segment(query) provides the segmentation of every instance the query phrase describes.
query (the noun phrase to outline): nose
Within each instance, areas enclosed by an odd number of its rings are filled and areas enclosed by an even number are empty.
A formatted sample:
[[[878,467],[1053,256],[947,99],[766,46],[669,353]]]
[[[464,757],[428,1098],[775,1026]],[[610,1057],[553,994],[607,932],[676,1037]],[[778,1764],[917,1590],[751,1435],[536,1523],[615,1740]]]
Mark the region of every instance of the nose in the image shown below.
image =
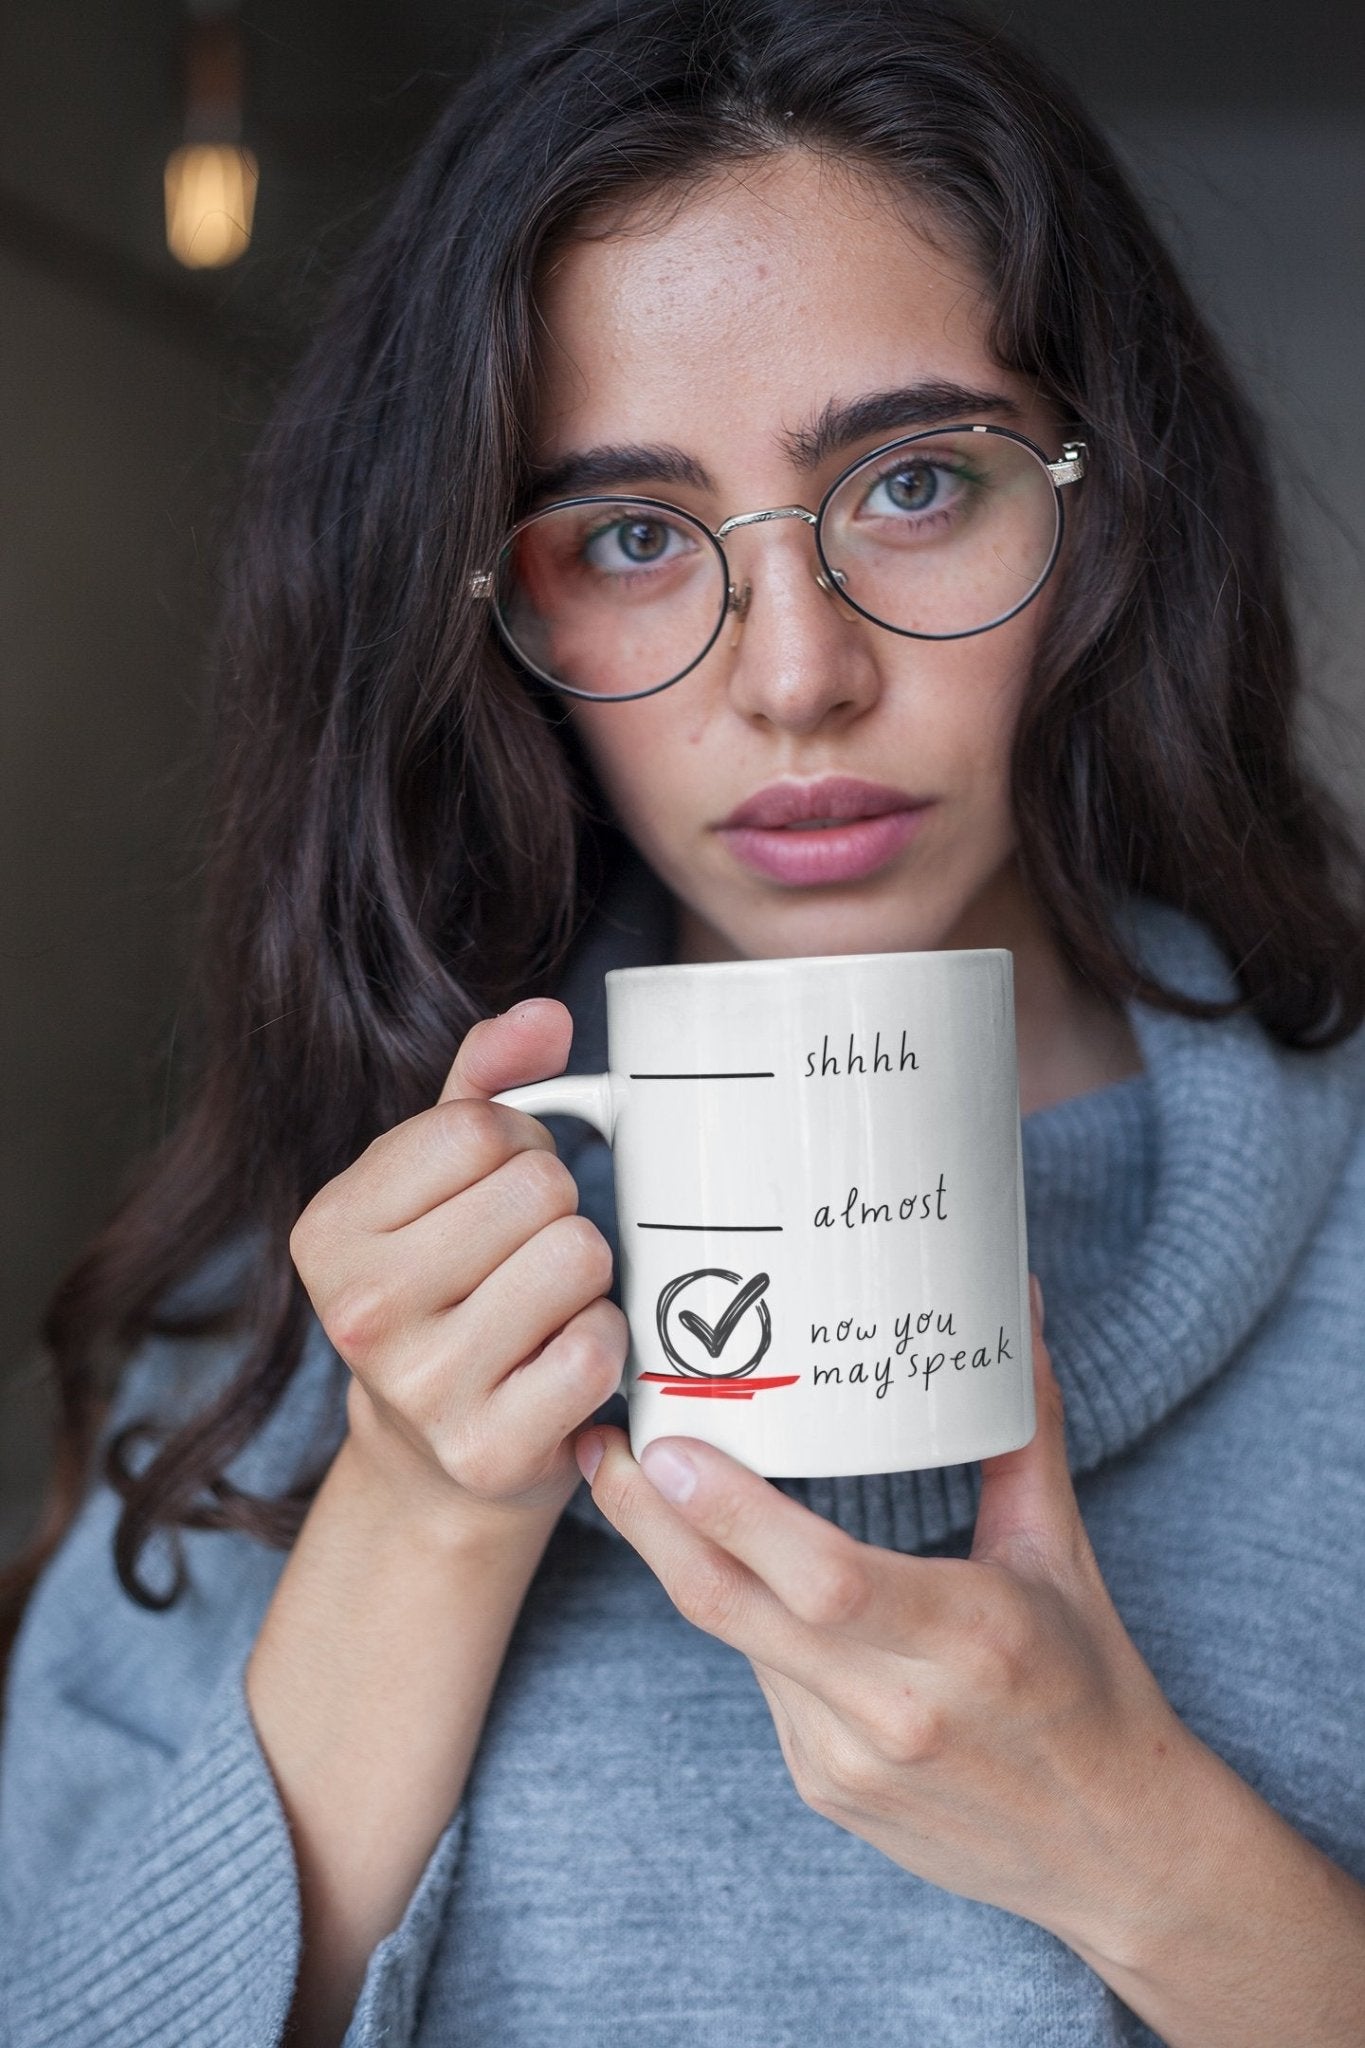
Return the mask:
[[[731,703],[741,715],[795,731],[810,731],[837,713],[851,719],[875,701],[883,682],[864,622],[844,602],[824,574],[809,525],[792,518],[729,537],[726,542],[736,594],[719,645]]]

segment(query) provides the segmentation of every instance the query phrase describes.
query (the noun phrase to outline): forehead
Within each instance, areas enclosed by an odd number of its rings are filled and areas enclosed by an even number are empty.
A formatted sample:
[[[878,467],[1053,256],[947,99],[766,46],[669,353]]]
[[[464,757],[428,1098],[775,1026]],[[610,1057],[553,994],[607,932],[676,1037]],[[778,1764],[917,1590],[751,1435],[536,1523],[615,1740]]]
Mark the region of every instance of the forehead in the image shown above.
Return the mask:
[[[679,202],[644,204],[611,227],[561,245],[538,280],[539,343],[535,443],[541,458],[604,436],[678,440],[685,445],[796,428],[829,398],[932,378],[1004,390],[1028,404],[1028,387],[995,364],[987,347],[990,295],[970,256],[943,229],[880,179],[804,150],[725,169]]]

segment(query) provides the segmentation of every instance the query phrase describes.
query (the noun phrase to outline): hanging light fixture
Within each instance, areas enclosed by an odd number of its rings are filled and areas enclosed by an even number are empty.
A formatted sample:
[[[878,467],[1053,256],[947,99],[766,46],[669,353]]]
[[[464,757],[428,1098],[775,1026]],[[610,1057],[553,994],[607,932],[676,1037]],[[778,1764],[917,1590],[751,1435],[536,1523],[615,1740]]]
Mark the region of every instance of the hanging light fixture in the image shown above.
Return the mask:
[[[174,257],[189,268],[222,267],[238,259],[250,244],[259,167],[253,152],[242,146],[243,46],[235,5],[221,0],[190,0],[185,47],[185,141],[167,159],[164,177],[167,246]]]

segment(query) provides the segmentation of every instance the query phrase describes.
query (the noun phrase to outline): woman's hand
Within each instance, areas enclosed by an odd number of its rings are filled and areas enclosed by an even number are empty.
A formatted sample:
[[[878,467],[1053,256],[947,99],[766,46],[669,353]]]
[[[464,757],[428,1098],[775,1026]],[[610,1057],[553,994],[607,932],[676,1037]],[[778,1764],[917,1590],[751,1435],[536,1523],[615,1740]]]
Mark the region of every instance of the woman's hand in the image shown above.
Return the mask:
[[[437,1104],[384,1133],[310,1201],[291,1232],[290,1251],[321,1324],[353,1375],[347,1395],[351,1447],[404,1511],[443,1522],[459,1507],[476,1516],[561,1511],[578,1483],[571,1433],[617,1389],[628,1342],[626,1318],[610,1298],[612,1249],[592,1220],[577,1213],[578,1189],[544,1125],[524,1112],[486,1099],[506,1087],[563,1072],[572,1036],[572,1018],[563,1003],[545,997],[476,1023],[465,1036]]]
[[[719,1449],[684,1437],[651,1444],[637,1465],[623,1431],[595,1428],[575,1448],[601,1510],[647,1561],[684,1617],[747,1655],[771,1710],[784,1757],[803,1802],[910,1871],[954,1892],[1000,1906],[1075,1941],[1098,1930],[1120,1941],[1127,1913],[1137,1913],[1160,1860],[1163,1829],[1200,1743],[1178,1718],[1114,1609],[1081,1519],[1067,1466],[1061,1394],[1042,1338],[1041,1299],[1034,1282],[1033,1345],[1038,1428],[1027,1447],[982,1461],[982,1490],[970,1559],[924,1559],[869,1546],[804,1508]],[[664,1497],[669,1453],[683,1453],[696,1475],[690,1498]],[[597,1436],[605,1450],[593,1474],[590,1452]]]

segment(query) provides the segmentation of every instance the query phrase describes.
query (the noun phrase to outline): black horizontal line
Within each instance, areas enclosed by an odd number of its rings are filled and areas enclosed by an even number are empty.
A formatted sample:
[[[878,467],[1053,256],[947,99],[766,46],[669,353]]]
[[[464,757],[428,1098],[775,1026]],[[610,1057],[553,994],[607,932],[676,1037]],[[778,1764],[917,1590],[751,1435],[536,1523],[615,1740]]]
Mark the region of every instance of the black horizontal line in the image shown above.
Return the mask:
[[[785,1227],[778,1225],[747,1226],[743,1225],[724,1225],[712,1223],[701,1223],[697,1224],[645,1222],[637,1220],[637,1227],[679,1230],[716,1230],[757,1232],[780,1231]]]
[[[657,1079],[662,1080],[693,1079],[752,1078],[775,1078],[775,1071],[757,1071],[749,1072],[734,1072],[668,1073],[630,1073],[627,1078],[636,1079]]]

